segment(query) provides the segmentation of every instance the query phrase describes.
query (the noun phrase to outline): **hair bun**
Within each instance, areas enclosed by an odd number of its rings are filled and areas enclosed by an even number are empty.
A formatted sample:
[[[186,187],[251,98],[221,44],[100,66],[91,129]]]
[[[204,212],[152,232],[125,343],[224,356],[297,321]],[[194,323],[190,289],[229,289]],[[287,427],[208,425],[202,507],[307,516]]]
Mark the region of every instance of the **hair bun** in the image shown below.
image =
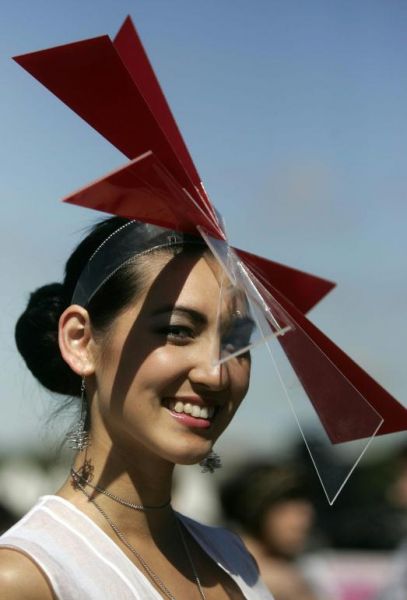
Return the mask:
[[[58,324],[60,316],[69,304],[63,285],[59,283],[53,283],[41,287],[31,294],[26,309],[22,314],[17,322],[15,330],[15,338],[17,347],[31,372],[45,387],[54,392],[75,396],[79,394],[80,388],[80,379],[63,360],[58,345]]]

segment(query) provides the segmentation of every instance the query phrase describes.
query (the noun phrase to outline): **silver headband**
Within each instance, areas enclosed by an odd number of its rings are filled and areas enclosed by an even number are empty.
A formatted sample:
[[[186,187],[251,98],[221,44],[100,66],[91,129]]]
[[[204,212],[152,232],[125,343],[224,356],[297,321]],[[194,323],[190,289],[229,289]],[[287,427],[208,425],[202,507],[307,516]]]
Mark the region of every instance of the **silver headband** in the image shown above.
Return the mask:
[[[136,257],[149,253],[161,248],[168,248],[186,244],[206,247],[204,240],[200,237],[171,230],[134,220],[130,220],[116,230],[102,242],[89,259],[78,280],[70,303],[85,307],[105,283],[123,266]]]

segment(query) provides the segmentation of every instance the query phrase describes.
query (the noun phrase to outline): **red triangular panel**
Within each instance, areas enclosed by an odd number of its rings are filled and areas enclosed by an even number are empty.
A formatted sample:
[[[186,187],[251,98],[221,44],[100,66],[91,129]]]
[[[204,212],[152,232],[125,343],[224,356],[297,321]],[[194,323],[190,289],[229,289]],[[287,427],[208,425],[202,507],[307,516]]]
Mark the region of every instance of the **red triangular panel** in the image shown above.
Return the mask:
[[[197,175],[192,169],[190,159],[188,167],[195,179],[191,181],[189,172],[184,167],[167,137],[161,128],[147,102],[136,86],[130,74],[108,36],[103,36],[87,40],[15,57],[17,62],[80,116],[127,156],[132,159],[149,151],[153,152],[178,181],[181,186],[186,188],[202,206],[204,210],[208,210],[207,203],[196,193]],[[174,133],[171,127],[168,108],[167,119],[167,129]],[[186,156],[184,151],[181,156],[185,160]],[[177,148],[181,145],[178,138]]]
[[[195,204],[152,152],[148,152],[125,166],[92,183],[64,199],[66,202],[127,218],[134,219],[167,228],[198,235],[197,226],[199,225],[207,229],[214,236],[223,239],[223,235],[199,205]]]
[[[153,115],[190,177],[191,181],[196,185],[200,185],[200,178],[171,111],[136,30],[130,17],[127,17],[115,38],[113,44],[132,78],[137,88],[143,96]]]
[[[264,286],[272,293],[273,288],[278,289],[280,293],[297,307],[301,312],[306,313],[334,288],[336,284],[330,281],[281,264],[247,252],[240,249],[234,249],[239,257],[243,259],[250,269],[259,279]]]
[[[355,413],[352,421],[348,421],[343,431],[339,431],[337,425],[342,419],[344,403],[348,402],[348,394],[342,391],[349,381],[359,393],[381,416],[384,421],[376,435],[380,435],[407,430],[407,410],[382,387],[316,327],[294,306],[275,289],[273,295],[307,336],[297,336],[293,345],[289,335],[277,338],[281,345],[313,405],[330,438],[333,443],[341,443],[367,437],[366,433],[370,429],[364,413],[363,419],[358,419]],[[332,387],[332,380],[328,383],[330,387],[329,404],[324,404],[324,398],[329,397],[320,393],[324,385],[319,368],[319,350],[323,352],[339,375]],[[342,380],[340,373],[347,379]],[[302,339],[302,343],[297,342]]]

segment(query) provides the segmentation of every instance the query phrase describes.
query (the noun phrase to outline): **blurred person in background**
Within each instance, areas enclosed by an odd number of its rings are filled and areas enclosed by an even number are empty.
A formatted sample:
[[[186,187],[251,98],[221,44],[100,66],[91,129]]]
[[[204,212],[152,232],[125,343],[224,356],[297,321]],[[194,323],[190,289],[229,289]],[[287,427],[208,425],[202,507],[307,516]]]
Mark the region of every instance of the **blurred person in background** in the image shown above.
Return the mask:
[[[392,505],[399,509],[402,509],[407,517],[407,445],[400,449],[394,463],[394,468],[395,472],[394,479],[389,489],[388,498]],[[404,519],[404,535],[407,535],[407,518]]]
[[[295,467],[287,465],[278,466],[269,464],[250,464],[235,477],[223,484],[220,494],[222,506],[226,520],[234,525],[242,537],[247,547],[257,562],[263,579],[277,600],[320,600],[306,579],[297,560],[307,545],[314,519],[314,509],[310,500],[303,474]]]
[[[402,541],[393,558],[388,581],[379,595],[378,600],[407,600],[407,446],[404,446],[399,453],[395,462],[395,477],[393,482],[389,489],[388,498],[396,510],[402,510],[404,514],[404,518],[401,524],[403,535]]]

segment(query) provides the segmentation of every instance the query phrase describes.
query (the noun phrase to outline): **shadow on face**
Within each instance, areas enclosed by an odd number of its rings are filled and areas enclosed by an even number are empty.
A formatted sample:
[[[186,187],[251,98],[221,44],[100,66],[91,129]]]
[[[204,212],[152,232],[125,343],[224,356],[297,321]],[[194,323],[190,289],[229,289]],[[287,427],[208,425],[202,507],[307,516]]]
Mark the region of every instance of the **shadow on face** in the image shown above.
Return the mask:
[[[214,364],[219,355],[220,335],[218,330],[219,290],[222,273],[214,258],[206,252],[181,253],[175,256],[162,253],[149,256],[146,268],[145,287],[139,297],[117,317],[110,328],[98,343],[100,351],[95,379],[99,402],[104,405],[104,422],[112,437],[113,443],[122,441],[118,437],[117,423],[126,422],[133,407],[139,411],[149,429],[153,421],[160,425],[158,401],[163,395],[172,397],[179,393],[204,395],[229,404],[223,420],[219,420],[218,436],[227,425],[247,391],[249,381],[250,363],[248,355],[221,365]],[[99,483],[105,487],[119,475],[117,463],[113,464],[108,460]],[[222,324],[229,323],[230,306],[224,306],[222,313]],[[92,406],[92,424],[96,408]]]

